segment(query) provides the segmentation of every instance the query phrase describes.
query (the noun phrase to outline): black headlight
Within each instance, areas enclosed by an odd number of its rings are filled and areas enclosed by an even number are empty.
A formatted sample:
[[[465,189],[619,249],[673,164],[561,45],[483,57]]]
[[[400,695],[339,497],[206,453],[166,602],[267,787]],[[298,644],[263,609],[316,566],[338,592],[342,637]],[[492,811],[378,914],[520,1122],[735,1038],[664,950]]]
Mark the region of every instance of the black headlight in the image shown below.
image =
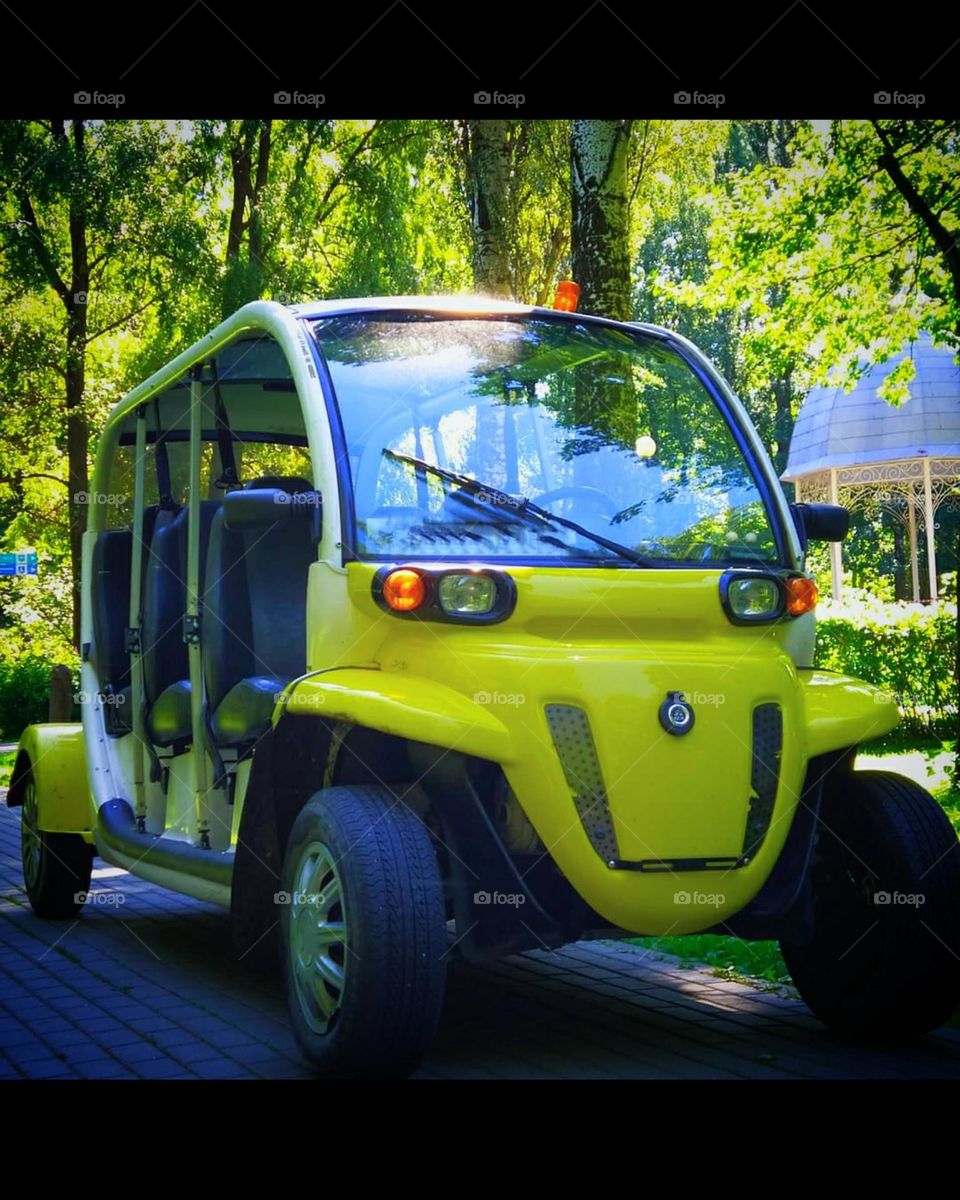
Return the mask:
[[[769,623],[782,617],[786,610],[786,601],[783,583],[778,576],[759,572],[745,572],[729,571],[722,576],[720,582],[721,601],[728,617],[734,624],[748,624]]]
[[[416,564],[383,567],[377,571],[372,583],[373,597],[379,606],[393,615],[424,620],[468,624],[493,624],[504,620],[510,616],[516,604],[516,585],[507,573],[480,567],[427,566]]]

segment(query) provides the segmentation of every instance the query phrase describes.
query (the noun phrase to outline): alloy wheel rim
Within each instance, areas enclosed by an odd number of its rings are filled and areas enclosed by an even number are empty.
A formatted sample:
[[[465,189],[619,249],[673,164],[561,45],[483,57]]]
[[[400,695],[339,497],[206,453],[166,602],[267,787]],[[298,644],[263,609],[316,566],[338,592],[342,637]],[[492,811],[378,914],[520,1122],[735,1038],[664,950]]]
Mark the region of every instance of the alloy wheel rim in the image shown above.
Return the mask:
[[[41,835],[37,827],[38,815],[36,789],[32,779],[26,781],[24,785],[21,812],[21,840],[22,862],[25,881],[29,887],[35,887],[39,879],[42,853]]]
[[[301,855],[294,873],[290,905],[289,943],[296,995],[303,1018],[315,1034],[326,1035],[335,1022],[343,1000],[347,965],[347,920],[341,879],[334,856],[324,843],[317,841],[307,845]]]

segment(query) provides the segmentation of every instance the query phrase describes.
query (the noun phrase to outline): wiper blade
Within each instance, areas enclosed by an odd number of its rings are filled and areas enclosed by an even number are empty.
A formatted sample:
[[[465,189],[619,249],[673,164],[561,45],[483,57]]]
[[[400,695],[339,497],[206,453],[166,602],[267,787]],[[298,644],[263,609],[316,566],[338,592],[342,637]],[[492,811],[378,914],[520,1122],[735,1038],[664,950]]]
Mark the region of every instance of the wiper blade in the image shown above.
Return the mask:
[[[526,498],[513,496],[464,474],[431,463],[418,457],[383,448],[383,453],[394,460],[403,462],[456,484],[471,495],[484,495],[494,504],[505,507],[516,513],[528,514],[543,522],[562,526],[609,550],[618,556],[642,567],[653,567],[653,561],[629,547],[596,533],[572,520],[550,512]]]
[[[575,532],[638,566],[653,567],[654,562],[630,547],[611,539],[605,537],[570,519],[556,515],[527,499],[521,499],[521,511],[532,513],[550,522],[558,524]]]

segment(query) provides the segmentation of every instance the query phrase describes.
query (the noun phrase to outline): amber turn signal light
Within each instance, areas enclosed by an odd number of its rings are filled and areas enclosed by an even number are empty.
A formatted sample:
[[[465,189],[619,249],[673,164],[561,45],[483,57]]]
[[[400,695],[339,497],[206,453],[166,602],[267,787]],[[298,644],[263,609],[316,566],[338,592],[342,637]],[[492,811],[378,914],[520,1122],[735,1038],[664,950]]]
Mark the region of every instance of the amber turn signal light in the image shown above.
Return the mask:
[[[792,576],[785,581],[786,593],[786,604],[787,612],[792,616],[800,616],[813,610],[818,600],[818,588],[812,580],[804,576]]]
[[[384,578],[382,584],[382,596],[385,603],[392,609],[399,612],[414,611],[422,605],[426,597],[426,587],[422,575],[417,571],[406,568],[401,568],[388,573]]]
[[[574,280],[562,280],[558,283],[552,306],[556,311],[576,312],[581,288]]]

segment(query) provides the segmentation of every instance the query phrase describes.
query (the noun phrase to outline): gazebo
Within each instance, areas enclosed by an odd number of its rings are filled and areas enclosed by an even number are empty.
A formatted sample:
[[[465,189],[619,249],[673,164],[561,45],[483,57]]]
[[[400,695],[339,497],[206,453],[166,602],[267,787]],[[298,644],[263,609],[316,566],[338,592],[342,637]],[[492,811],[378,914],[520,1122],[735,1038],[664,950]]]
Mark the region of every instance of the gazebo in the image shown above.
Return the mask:
[[[850,393],[835,385],[811,389],[800,409],[791,440],[787,466],[781,479],[795,484],[797,501],[839,503],[851,509],[878,507],[905,525],[909,540],[912,598],[920,600],[918,536],[924,534],[930,598],[937,599],[937,579],[935,535],[937,512],[960,478],[960,368],[954,362],[952,349],[934,346],[930,335],[922,333],[900,353],[866,373]],[[917,374],[909,386],[911,398],[899,407],[889,406],[876,390],[902,358],[913,358]],[[839,598],[842,578],[842,546],[831,543],[831,581],[833,598]]]

